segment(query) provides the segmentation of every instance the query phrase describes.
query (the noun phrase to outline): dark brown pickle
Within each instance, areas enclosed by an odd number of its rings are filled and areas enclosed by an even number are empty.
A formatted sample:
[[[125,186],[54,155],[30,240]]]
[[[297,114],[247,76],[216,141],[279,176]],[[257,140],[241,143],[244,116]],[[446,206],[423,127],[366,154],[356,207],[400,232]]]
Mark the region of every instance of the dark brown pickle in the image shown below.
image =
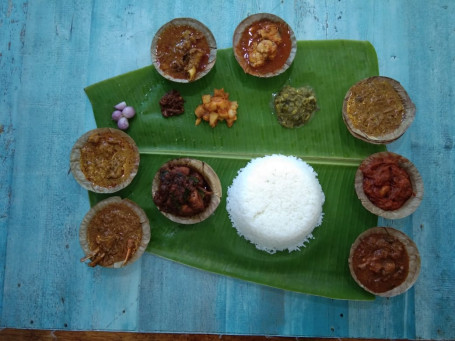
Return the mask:
[[[409,269],[409,256],[403,243],[393,236],[388,234],[376,233],[363,238],[354,251],[353,258],[353,269],[357,278],[365,287],[374,292],[381,293],[391,290],[397,287],[404,282],[408,275]]]
[[[169,117],[184,114],[184,100],[180,93],[176,90],[172,90],[163,95],[159,102],[161,110],[162,115],[165,117]]]
[[[183,217],[189,217],[203,212],[209,205],[212,193],[210,188],[202,175],[192,168],[185,166],[163,166],[159,171],[159,187],[155,194],[153,199],[155,203],[161,211]]]
[[[363,175],[363,188],[366,195],[371,202],[378,207],[386,211],[396,210],[402,207],[407,200],[413,195],[413,190],[409,174],[404,169],[400,167],[396,159],[390,156],[386,156],[376,158],[361,168]]]

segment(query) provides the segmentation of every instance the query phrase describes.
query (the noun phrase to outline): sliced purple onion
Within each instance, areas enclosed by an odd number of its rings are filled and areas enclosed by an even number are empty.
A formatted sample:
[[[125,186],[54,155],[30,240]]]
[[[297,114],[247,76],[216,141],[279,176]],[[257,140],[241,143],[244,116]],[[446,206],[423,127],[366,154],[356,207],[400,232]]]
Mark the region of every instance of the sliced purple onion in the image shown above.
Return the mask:
[[[115,110],[112,114],[112,119],[116,121],[118,121],[122,116],[122,112],[119,110]]]
[[[122,110],[127,106],[125,101],[121,102],[114,106],[114,108],[121,111]]]
[[[122,115],[127,118],[131,118],[135,116],[135,111],[133,107],[129,106],[125,107],[122,111]]]
[[[121,117],[118,121],[117,125],[119,129],[124,130],[128,129],[129,125],[128,119],[125,117]]]

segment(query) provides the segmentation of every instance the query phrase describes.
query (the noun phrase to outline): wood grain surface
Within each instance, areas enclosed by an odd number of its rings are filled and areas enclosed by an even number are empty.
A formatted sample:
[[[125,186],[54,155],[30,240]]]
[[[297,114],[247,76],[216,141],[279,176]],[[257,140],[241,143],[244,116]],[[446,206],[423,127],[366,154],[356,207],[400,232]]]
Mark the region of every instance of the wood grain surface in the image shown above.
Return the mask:
[[[455,2],[448,0],[417,1],[329,0],[212,1],[82,0],[0,0],[0,326],[2,339],[70,339],[136,337],[184,339],[199,334],[210,339],[222,335],[250,335],[252,340],[273,339],[277,336],[291,337],[414,339],[455,339],[455,266],[453,246],[455,242],[455,217],[453,206],[455,191],[455,122],[453,118],[455,105]],[[91,269],[79,263],[82,253],[78,239],[79,224],[89,208],[88,196],[68,172],[70,150],[77,138],[95,126],[92,109],[83,89],[89,85],[151,64],[150,45],[154,33],[166,22],[176,17],[189,16],[201,21],[212,30],[219,48],[231,47],[233,28],[248,15],[257,12],[271,12],[287,20],[299,40],[353,39],[370,41],[376,50],[381,75],[394,78],[404,86],[417,108],[416,118],[408,131],[387,149],[404,156],[415,164],[424,180],[425,194],[421,205],[412,216],[397,220],[378,219],[378,225],[393,226],[408,234],[418,246],[422,260],[421,273],[414,287],[405,294],[389,299],[378,298],[372,302],[342,301],[284,291],[198,270],[149,254],[126,269]],[[160,333],[154,334],[124,334],[119,332]],[[235,340],[233,336],[222,336],[226,340]],[[113,332],[99,334],[92,331]]]

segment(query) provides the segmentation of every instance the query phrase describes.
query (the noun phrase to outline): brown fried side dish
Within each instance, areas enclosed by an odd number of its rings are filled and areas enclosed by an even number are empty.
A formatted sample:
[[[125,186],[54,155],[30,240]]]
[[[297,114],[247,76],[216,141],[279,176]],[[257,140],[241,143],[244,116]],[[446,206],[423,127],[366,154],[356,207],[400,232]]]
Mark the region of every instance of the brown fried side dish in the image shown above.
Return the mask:
[[[161,211],[184,217],[193,216],[203,212],[208,206],[211,199],[212,191],[202,175],[198,171],[186,166],[164,166],[159,170],[160,183],[158,191],[155,194],[153,199],[155,203]]]

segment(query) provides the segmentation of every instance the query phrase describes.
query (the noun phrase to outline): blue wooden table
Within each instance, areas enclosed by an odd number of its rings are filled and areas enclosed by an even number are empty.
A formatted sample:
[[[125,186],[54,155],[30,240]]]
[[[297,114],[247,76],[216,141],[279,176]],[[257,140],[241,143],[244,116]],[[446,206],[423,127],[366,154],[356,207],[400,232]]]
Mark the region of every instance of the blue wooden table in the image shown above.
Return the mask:
[[[451,1],[301,1],[297,0],[245,1],[49,1],[5,0],[0,2],[0,327],[81,330],[120,330],[127,331],[341,337],[432,339],[455,339],[455,260],[453,248],[455,241],[454,195],[455,191],[455,110],[455,3]],[[80,221],[89,208],[87,192],[80,187],[69,173],[69,152],[76,139],[95,125],[91,106],[83,90],[87,85],[151,64],[149,50],[152,37],[161,25],[175,17],[189,16],[204,22],[213,32],[219,48],[230,47],[234,28],[244,17],[257,12],[270,12],[282,17],[290,24],[299,40],[353,39],[370,41],[377,51],[380,74],[397,79],[407,90],[417,107],[416,119],[404,136],[389,146],[390,150],[406,156],[417,166],[424,180],[425,196],[421,206],[411,217],[394,221],[380,220],[379,224],[398,227],[413,238],[421,253],[422,267],[419,279],[411,290],[400,296],[368,302],[342,301],[278,290],[194,269],[148,254],[132,265],[122,270],[92,269],[80,264],[81,251],[78,235]]]

